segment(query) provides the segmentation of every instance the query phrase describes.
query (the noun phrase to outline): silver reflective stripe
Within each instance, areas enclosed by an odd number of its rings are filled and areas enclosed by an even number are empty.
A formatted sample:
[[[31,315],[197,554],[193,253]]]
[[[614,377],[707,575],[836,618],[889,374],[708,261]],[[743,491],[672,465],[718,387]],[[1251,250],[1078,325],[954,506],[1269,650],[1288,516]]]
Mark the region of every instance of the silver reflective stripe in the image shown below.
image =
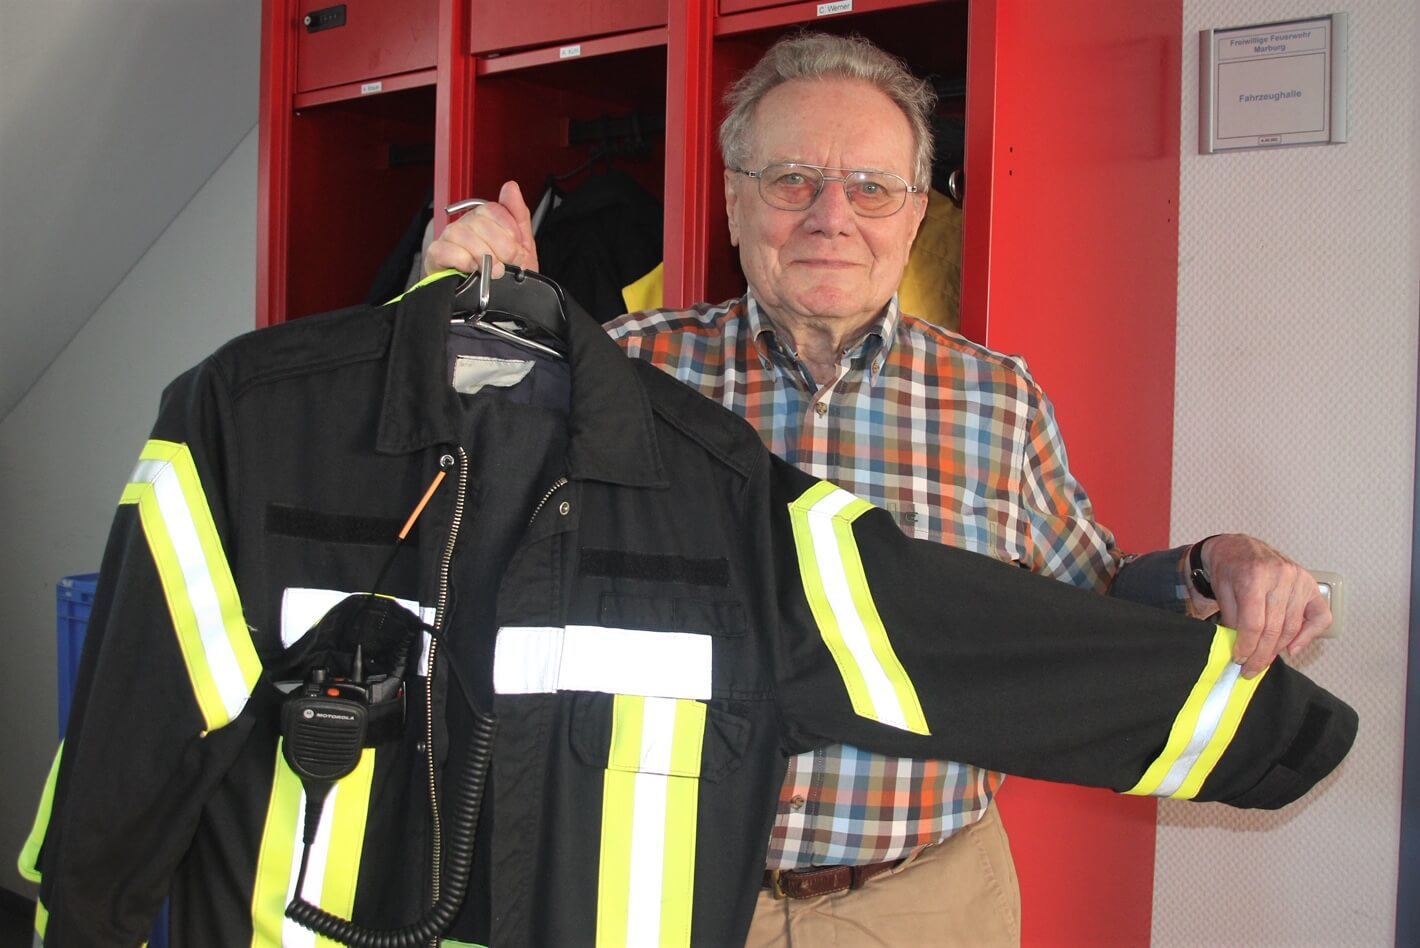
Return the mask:
[[[494,669],[494,689],[499,694],[527,694],[572,691],[708,700],[711,695],[713,641],[708,635],[575,625],[564,627],[501,627],[496,638]]]
[[[186,583],[187,592],[198,626],[205,655],[229,718],[234,719],[240,714],[251,692],[230,641],[217,591],[187,502],[183,494],[175,468],[171,465],[165,465],[151,482]]]
[[[332,608],[353,593],[338,590],[315,588],[289,587],[283,591],[281,613],[281,636],[283,646],[288,648],[292,646]],[[427,625],[433,625],[435,607],[425,607],[412,600],[390,597],[397,603],[420,618]],[[419,666],[419,676],[426,676],[429,645],[432,638],[426,629],[422,634],[422,645]]]

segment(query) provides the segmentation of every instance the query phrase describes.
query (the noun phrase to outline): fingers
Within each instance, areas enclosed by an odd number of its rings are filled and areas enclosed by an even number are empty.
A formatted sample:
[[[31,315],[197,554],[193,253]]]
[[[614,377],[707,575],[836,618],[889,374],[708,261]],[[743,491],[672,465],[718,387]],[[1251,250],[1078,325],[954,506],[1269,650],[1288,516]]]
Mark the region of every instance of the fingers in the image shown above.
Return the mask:
[[[1267,620],[1266,598],[1255,594],[1244,582],[1215,580],[1213,584],[1219,605],[1219,618],[1222,624],[1236,630],[1237,636],[1233,650],[1233,661],[1243,665],[1244,677],[1252,677],[1261,669],[1253,663],[1254,656],[1260,657],[1259,650],[1263,645]]]
[[[486,254],[492,257],[491,276],[496,279],[504,274],[504,264],[509,263],[529,269],[537,269],[538,264],[529,210],[516,183],[509,181],[500,189],[499,202],[483,204],[450,223],[426,251],[424,257],[424,270],[426,274],[450,268],[470,273],[482,267],[482,258]]]
[[[1238,630],[1232,658],[1242,666],[1243,677],[1252,678],[1261,672],[1283,651],[1295,655],[1330,625],[1330,613],[1313,577],[1304,569],[1265,543],[1243,535],[1223,535],[1210,540],[1204,551],[1223,624]]]
[[[1242,675],[1246,678],[1252,678],[1269,666],[1276,657],[1283,635],[1286,613],[1287,589],[1268,588],[1261,596],[1260,609],[1255,609],[1253,614],[1261,613],[1259,626],[1248,623],[1250,637],[1254,639],[1252,648],[1239,656],[1243,663]],[[1256,600],[1258,596],[1254,595],[1250,599]]]
[[[451,223],[427,248],[424,255],[424,271],[426,275],[451,268],[468,274],[479,267],[475,261],[482,255],[476,252],[481,243],[472,231],[471,221],[460,219]]]
[[[1287,647],[1288,654],[1294,656],[1321,635],[1331,626],[1333,619],[1330,605],[1313,583],[1311,597],[1307,602],[1303,611],[1303,619],[1301,627],[1293,642]]]

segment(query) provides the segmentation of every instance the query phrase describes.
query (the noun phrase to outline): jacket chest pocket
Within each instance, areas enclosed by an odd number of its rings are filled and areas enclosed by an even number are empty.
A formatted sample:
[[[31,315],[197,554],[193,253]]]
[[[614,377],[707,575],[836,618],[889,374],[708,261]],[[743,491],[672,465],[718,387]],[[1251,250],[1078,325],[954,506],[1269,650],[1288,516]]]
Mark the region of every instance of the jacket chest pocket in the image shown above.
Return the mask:
[[[645,774],[719,782],[740,768],[749,741],[750,723],[746,718],[698,700],[621,694],[605,695],[583,693],[574,697],[571,739],[575,755],[584,764],[605,768],[610,773]]]
[[[687,597],[653,596],[604,591],[600,598],[598,619],[604,626],[702,634],[717,638],[741,638],[746,632],[744,610],[738,602]]]

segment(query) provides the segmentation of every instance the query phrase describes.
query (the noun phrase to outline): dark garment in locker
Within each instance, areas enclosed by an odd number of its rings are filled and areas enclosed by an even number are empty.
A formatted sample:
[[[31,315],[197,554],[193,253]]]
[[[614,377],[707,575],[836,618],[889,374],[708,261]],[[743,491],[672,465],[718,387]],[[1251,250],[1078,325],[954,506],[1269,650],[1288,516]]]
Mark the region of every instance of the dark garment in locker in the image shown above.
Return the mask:
[[[416,272],[421,268],[417,265],[423,253],[425,232],[433,216],[432,189],[404,230],[397,242],[383,261],[373,279],[364,301],[371,305],[381,305],[400,295],[410,283],[411,270]]]
[[[591,315],[603,322],[627,311],[621,295],[622,288],[650,271],[662,258],[663,210],[659,201],[626,172],[615,168],[590,176],[583,184],[566,194],[563,202],[548,211],[537,232],[536,241],[541,272],[560,283],[568,295],[584,306]]]

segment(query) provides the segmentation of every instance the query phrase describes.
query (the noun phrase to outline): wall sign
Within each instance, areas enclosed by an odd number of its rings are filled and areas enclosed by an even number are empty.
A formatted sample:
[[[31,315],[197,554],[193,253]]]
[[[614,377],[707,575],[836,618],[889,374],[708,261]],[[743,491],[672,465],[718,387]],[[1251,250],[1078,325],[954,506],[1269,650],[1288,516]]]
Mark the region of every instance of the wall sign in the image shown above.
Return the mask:
[[[1200,31],[1200,153],[1231,150],[1290,145],[1342,142],[1346,141],[1346,13],[1338,13],[1318,18]]]

